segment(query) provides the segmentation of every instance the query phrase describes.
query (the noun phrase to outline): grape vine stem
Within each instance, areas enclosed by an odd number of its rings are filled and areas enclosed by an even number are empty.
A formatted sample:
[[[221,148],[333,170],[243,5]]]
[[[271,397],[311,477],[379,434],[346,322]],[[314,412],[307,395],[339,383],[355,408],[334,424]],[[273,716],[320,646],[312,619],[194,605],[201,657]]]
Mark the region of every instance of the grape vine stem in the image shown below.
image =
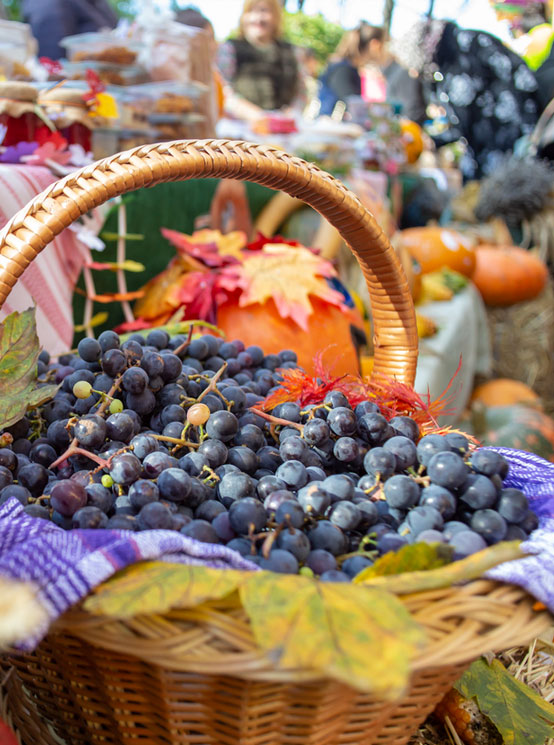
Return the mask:
[[[109,467],[109,461],[101,458],[90,452],[78,446],[78,439],[74,437],[65,452],[56,459],[48,468],[53,469],[60,465],[73,455],[82,455],[88,458],[103,468]],[[108,408],[114,395],[117,391],[121,383],[121,375],[114,382],[110,390],[104,399],[97,412],[95,412],[98,416],[103,416]]]

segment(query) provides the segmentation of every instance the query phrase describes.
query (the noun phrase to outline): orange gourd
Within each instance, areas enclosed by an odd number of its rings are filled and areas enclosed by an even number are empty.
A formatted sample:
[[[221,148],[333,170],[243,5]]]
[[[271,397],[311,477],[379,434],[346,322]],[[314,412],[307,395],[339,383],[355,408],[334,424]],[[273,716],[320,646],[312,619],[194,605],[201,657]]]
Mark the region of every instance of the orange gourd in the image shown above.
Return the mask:
[[[480,401],[487,406],[503,406],[515,404],[525,404],[540,408],[540,398],[529,386],[520,381],[507,378],[498,378],[486,382],[476,387],[473,392],[471,399],[473,401]]]
[[[240,308],[236,302],[227,302],[218,307],[217,324],[225,333],[228,340],[239,339],[247,345],[260,345],[266,354],[277,353],[284,349],[291,349],[297,352],[299,365],[303,367],[308,374],[315,375],[314,358],[328,347],[335,344],[324,357],[334,375],[359,372],[359,363],[355,347],[351,339],[350,324],[362,327],[362,320],[357,311],[353,310],[346,313],[335,307],[312,296],[311,301],[314,311],[308,321],[308,330],[304,331],[289,318],[282,318],[279,314],[273,300]]]
[[[516,246],[497,246],[484,244],[477,247],[476,254],[477,258],[476,267],[472,279],[479,290],[486,304],[492,306],[506,306],[535,298],[541,293],[546,284],[548,276],[548,270],[544,262],[528,251]]]
[[[400,232],[395,239],[399,245],[406,247],[420,266],[423,274],[439,270],[445,266],[468,277],[472,276],[475,266],[476,259],[475,250],[472,241],[458,232],[436,226],[409,228]]]

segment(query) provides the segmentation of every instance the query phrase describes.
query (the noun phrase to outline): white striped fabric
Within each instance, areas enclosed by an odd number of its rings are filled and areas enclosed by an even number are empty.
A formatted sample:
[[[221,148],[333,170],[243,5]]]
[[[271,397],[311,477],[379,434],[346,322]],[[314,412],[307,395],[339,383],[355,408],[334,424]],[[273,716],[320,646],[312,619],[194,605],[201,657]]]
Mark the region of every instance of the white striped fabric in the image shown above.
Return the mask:
[[[87,255],[87,249],[78,239],[76,233],[66,229],[49,245],[26,270],[10,294],[0,313],[0,320],[15,310],[21,311],[36,304],[37,311],[37,329],[41,346],[54,355],[69,351],[73,336],[73,321],[72,300],[73,290]],[[20,209],[57,179],[46,167],[0,164],[0,230]],[[102,219],[99,213],[96,225],[100,230]]]

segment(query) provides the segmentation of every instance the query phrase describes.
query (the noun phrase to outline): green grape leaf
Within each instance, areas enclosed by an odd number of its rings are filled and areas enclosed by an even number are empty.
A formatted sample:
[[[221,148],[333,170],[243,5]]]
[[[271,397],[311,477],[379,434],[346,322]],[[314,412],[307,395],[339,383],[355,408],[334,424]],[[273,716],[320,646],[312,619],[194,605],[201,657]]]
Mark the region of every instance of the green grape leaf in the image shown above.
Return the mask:
[[[375,577],[395,575],[413,571],[421,571],[439,568],[452,561],[453,549],[443,544],[416,543],[404,546],[397,551],[387,553],[381,557],[371,566],[367,568],[357,577],[357,581],[361,582]]]
[[[245,582],[250,573],[233,570],[210,569],[206,567],[164,563],[165,562],[140,562],[120,572],[107,582],[101,585],[84,603],[85,609],[92,613],[121,619],[143,614],[166,612],[172,608],[188,608],[195,607],[209,600],[220,599],[232,593],[241,583]]]
[[[48,400],[55,394],[58,386],[46,386],[36,389],[37,365],[40,348],[36,332],[35,309],[29,309],[21,313],[15,312],[9,315],[0,325],[0,430],[8,427],[21,419],[29,406],[36,406]]]
[[[44,385],[31,391],[32,392],[28,395],[27,408],[34,408],[42,405],[53,398],[60,387],[60,385]]]
[[[493,659],[490,665],[482,657],[474,663],[455,684],[455,688],[466,698],[474,698],[481,712],[489,718],[499,731],[505,745],[543,745],[550,738],[554,737],[554,706],[542,698],[530,688],[510,675],[499,660]]]
[[[412,660],[425,642],[425,633],[398,599],[385,591],[357,586],[347,583],[326,583],[303,576],[255,572],[239,588],[239,596],[250,620],[255,639],[277,668],[285,669],[294,676],[294,670],[303,669],[334,678],[360,690],[373,692],[380,697],[391,699],[401,696],[408,683]]]

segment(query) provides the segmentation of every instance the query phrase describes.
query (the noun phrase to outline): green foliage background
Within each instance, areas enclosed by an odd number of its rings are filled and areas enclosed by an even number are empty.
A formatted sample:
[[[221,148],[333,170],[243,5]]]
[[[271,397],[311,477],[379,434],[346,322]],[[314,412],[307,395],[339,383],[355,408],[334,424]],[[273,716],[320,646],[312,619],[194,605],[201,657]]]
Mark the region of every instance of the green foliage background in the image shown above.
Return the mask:
[[[285,12],[285,38],[290,42],[301,47],[313,48],[318,60],[322,66],[327,62],[329,55],[333,53],[343,33],[343,28],[327,20],[320,14],[313,16],[309,16],[301,12]]]

